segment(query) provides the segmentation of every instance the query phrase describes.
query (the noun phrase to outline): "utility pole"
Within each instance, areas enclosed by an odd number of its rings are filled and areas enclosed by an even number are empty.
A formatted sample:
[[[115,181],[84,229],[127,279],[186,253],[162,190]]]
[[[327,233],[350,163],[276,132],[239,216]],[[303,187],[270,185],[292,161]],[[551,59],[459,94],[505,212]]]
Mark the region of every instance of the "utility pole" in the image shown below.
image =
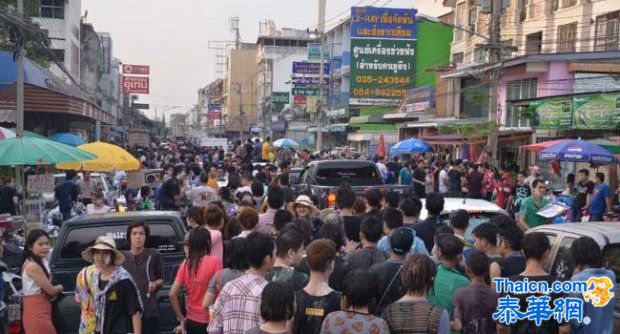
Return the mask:
[[[317,26],[320,43],[320,56],[319,79],[319,87],[317,107],[316,113],[317,125],[317,132],[316,149],[321,151],[322,145],[322,134],[323,112],[323,105],[322,101],[323,97],[324,63],[324,44],[325,14],[326,0],[318,0],[318,24]]]
[[[22,137],[24,129],[24,54],[23,45],[25,42],[23,31],[23,27],[25,23],[24,6],[23,0],[17,0],[17,11],[20,22],[18,29],[17,61],[17,79],[16,88],[17,92],[16,103],[17,103],[16,108],[17,115],[16,116],[16,133],[17,137]]]
[[[499,123],[497,117],[498,113],[497,100],[499,80],[501,69],[501,57],[502,49],[500,32],[501,24],[501,0],[490,0],[491,9],[491,13],[489,29],[490,43],[488,47],[489,57],[489,63],[495,67],[491,69],[489,73],[490,93],[488,115],[490,123],[494,125]],[[498,133],[497,129],[492,129],[488,136],[488,145],[491,150],[491,161],[496,166],[498,162]]]
[[[243,142],[243,132],[245,120],[245,117],[243,107],[243,101],[242,88],[241,83],[235,83],[233,84],[237,87],[237,91],[239,95],[239,122],[240,124],[239,137]]]

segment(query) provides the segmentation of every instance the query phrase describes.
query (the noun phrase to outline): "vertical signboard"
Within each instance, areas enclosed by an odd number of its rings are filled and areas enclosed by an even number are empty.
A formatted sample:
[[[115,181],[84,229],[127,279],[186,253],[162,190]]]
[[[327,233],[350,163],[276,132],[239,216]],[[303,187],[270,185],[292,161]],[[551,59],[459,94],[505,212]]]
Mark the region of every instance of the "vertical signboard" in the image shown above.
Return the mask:
[[[407,94],[407,90],[414,88],[415,54],[417,39],[416,9],[406,9],[363,7],[352,7],[351,24],[350,75],[350,92],[349,103],[353,105],[398,105]]]

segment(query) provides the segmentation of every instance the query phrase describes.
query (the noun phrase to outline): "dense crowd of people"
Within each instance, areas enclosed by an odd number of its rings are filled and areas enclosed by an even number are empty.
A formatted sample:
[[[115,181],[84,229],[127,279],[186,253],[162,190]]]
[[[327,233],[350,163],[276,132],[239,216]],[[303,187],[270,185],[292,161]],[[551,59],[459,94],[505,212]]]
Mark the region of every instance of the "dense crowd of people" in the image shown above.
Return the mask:
[[[178,323],[178,333],[467,333],[613,333],[613,304],[587,310],[591,324],[544,321],[541,327],[531,320],[520,320],[508,327],[494,321],[499,299],[493,279],[500,277],[552,281],[557,279],[544,269],[551,248],[547,236],[538,232],[523,234],[525,230],[550,222],[535,213],[547,204],[545,183],[537,166],[515,175],[493,168],[488,162],[472,163],[428,153],[407,160],[376,158],[378,167],[385,181],[410,186],[402,193],[376,187],[358,195],[346,182],[335,189],[335,206],[322,209],[317,196],[297,190],[289,183],[292,166],[303,166],[313,159],[363,158],[344,152],[337,155],[273,148],[269,137],[264,141],[238,141],[229,148],[199,148],[189,144],[158,146],[131,150],[146,168],[163,168],[162,182],[153,188],[126,189],[126,173],[120,170],[112,177],[126,199],[127,210],[178,210],[186,220],[188,231],[184,241],[186,257],[180,265],[169,294]],[[79,333],[155,333],[157,329],[157,291],[164,285],[160,253],[148,247],[149,225],[138,221],[129,225],[126,235],[129,251],[118,250],[114,239],[102,236],[81,254],[90,264],[76,276],[76,301],[82,309]],[[47,260],[50,250],[50,238],[44,230],[33,230],[27,237],[23,268],[24,296],[23,314],[25,333],[55,333],[52,316],[52,302],[64,289],[53,285]],[[598,172],[595,184],[589,184],[587,170],[582,170],[572,192],[576,193],[571,216],[575,220],[587,210],[591,218],[611,211],[613,194]],[[84,201],[90,214],[107,212],[101,191],[85,173],[80,181],[74,182],[75,173],[67,172],[66,181],[57,187],[56,194],[63,216],[69,219],[72,202]],[[499,215],[475,227],[468,236],[469,212],[460,209],[443,216],[445,197],[467,197],[493,201],[512,215]],[[615,279],[614,272],[604,267],[599,245],[587,236],[575,240],[571,249],[581,280],[598,275]],[[519,295],[522,309],[529,295]],[[420,220],[423,205],[429,215]]]

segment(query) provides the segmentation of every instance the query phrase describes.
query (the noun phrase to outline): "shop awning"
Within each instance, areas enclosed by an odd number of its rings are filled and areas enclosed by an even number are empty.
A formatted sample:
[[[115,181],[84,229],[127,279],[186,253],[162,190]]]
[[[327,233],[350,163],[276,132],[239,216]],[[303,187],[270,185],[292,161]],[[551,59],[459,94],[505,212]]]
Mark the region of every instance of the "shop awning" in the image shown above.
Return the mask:
[[[382,123],[384,122],[383,118],[383,114],[375,114],[373,115],[359,116],[351,117],[349,120],[349,124],[356,124],[375,123]]]
[[[475,133],[466,139],[462,137],[459,133],[452,133],[448,134],[441,134],[420,137],[432,145],[461,145],[466,140],[468,144],[481,144],[487,142],[487,137],[483,135]],[[498,134],[498,141],[505,141],[521,139],[527,139],[531,136],[532,130],[500,130]]]
[[[568,64],[568,71],[571,72],[599,73],[620,73],[620,64],[614,63],[587,63],[573,62]]]

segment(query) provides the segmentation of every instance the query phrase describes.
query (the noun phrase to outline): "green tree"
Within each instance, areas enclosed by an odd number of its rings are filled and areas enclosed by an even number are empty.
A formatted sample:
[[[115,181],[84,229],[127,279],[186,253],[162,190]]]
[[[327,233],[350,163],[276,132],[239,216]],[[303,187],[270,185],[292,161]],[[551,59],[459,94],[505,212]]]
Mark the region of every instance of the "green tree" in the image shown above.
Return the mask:
[[[26,56],[40,65],[44,67],[49,67],[51,61],[49,54],[50,41],[46,32],[40,29],[39,25],[29,17],[38,15],[40,0],[24,0],[25,17],[22,24],[22,22],[16,8],[16,0],[0,0],[0,50],[11,51],[16,51],[21,40]],[[23,24],[22,34],[19,33],[19,26]]]

